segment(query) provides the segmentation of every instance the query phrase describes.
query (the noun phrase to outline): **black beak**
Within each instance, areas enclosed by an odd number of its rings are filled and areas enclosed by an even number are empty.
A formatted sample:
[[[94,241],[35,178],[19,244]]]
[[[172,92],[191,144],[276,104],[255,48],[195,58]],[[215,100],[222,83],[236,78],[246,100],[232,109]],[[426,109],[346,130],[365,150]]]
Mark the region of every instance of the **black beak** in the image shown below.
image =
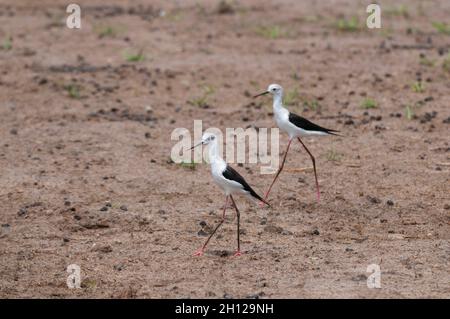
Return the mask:
[[[189,151],[192,150],[197,147],[203,144],[203,141],[200,142],[189,149]]]
[[[265,92],[258,94],[252,97],[254,98],[264,95],[269,94],[267,93],[271,93],[269,91],[265,91]]]

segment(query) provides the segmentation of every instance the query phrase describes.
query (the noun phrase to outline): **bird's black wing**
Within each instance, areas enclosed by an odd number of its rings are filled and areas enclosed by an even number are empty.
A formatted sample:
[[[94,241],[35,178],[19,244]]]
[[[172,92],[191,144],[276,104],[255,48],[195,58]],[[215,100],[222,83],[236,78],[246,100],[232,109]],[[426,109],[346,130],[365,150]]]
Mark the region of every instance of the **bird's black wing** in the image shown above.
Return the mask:
[[[289,115],[289,121],[296,126],[302,129],[309,131],[317,131],[326,133],[328,134],[337,135],[339,135],[332,132],[338,132],[340,131],[325,128],[318,125],[302,117],[290,112]]]
[[[223,177],[227,179],[227,180],[231,180],[236,182],[242,185],[245,191],[249,192],[251,196],[270,206],[267,202],[256,193],[240,174],[230,166],[228,164],[225,169],[222,173]]]

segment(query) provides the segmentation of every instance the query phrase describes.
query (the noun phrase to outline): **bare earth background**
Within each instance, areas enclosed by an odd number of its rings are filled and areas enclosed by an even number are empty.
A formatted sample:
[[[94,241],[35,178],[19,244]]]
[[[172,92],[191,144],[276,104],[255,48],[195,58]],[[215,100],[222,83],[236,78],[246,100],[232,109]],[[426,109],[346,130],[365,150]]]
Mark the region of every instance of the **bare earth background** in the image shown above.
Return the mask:
[[[450,198],[449,193],[450,35],[433,27],[432,22],[450,22],[450,1],[382,1],[382,30],[370,30],[365,27],[367,1],[236,1],[227,6],[215,1],[78,1],[82,8],[82,30],[71,30],[65,27],[65,1],[0,1],[0,297],[127,298],[283,298],[348,297],[369,298],[450,297]],[[261,208],[239,198],[238,203],[242,211],[242,257],[234,259],[236,221],[232,212],[202,258],[191,255],[203,243],[205,234],[220,218],[224,196],[212,182],[207,164],[181,165],[170,162],[171,131],[178,127],[192,128],[194,118],[204,120],[204,127],[273,127],[270,98],[250,99],[273,82],[283,85],[289,94],[290,109],[324,126],[341,130],[345,136],[305,140],[317,159],[323,200],[316,202],[313,173],[294,170],[312,165],[306,153],[294,142],[284,171],[270,198],[273,209]],[[260,175],[258,165],[235,166],[261,194],[265,191],[274,175]],[[382,269],[382,289],[367,289],[367,265],[377,263]],[[81,265],[82,289],[68,289],[66,267],[71,264]],[[377,108],[366,109],[360,106],[369,98],[377,102]],[[359,29],[352,31],[352,17],[359,17]],[[282,135],[280,155],[288,140]]]

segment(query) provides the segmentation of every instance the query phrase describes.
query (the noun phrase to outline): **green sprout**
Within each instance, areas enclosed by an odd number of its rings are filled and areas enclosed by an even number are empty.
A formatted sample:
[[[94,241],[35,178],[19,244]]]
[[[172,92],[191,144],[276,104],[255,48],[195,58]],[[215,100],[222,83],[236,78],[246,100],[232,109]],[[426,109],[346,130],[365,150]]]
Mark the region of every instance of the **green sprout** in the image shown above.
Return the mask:
[[[414,92],[417,93],[423,93],[425,91],[425,87],[423,83],[424,82],[419,81],[415,81],[417,82],[413,83],[411,87]]]
[[[204,85],[203,88],[203,93],[200,97],[194,98],[189,101],[190,104],[197,106],[201,108],[207,108],[208,106],[208,100],[209,98],[214,92],[215,91],[213,87],[209,85]]]
[[[353,17],[350,19],[339,19],[336,23],[336,28],[341,31],[348,32],[352,32],[359,31],[360,27],[359,25],[359,21],[357,17]]]
[[[125,59],[129,62],[139,62],[144,60],[145,56],[143,55],[142,48],[138,53],[132,54],[134,53],[125,53]]]
[[[195,170],[198,163],[196,163],[196,162],[192,160],[187,162],[183,161],[180,163],[181,167],[186,168],[193,170]]]
[[[329,150],[328,150],[325,155],[328,161],[332,161],[335,162],[340,161],[343,155],[343,154],[340,153],[333,149]]]
[[[364,109],[370,109],[377,108],[378,106],[378,104],[374,99],[370,98],[366,98],[362,101],[361,106]]]
[[[391,7],[389,7],[384,9],[384,13],[387,15],[394,16],[400,16],[406,18],[408,18],[410,15],[407,6],[403,4],[400,5]]]
[[[427,59],[429,58],[422,57],[419,62],[421,66],[422,65],[424,66],[433,67],[435,65],[435,61],[433,60]]]
[[[414,112],[411,106],[407,105],[405,108],[405,115],[408,120],[412,120],[414,116]]]
[[[107,37],[114,37],[118,34],[118,30],[113,27],[109,26],[102,26],[96,28],[96,31],[100,38]]]
[[[303,102],[303,106],[313,111],[316,111],[320,110],[321,106],[319,102],[317,100],[313,99],[314,100],[307,100]]]
[[[299,93],[296,87],[295,89],[288,91],[285,93],[283,104],[288,105],[298,105]]]
[[[12,39],[11,37],[8,37],[3,41],[2,45],[2,49],[6,51],[11,50],[12,48]]]
[[[450,25],[447,24],[442,22],[433,22],[432,25],[438,32],[446,35],[450,35]]]
[[[287,34],[286,32],[282,31],[282,29],[278,26],[260,26],[256,31],[257,34],[265,38],[271,39],[275,39],[286,36]]]
[[[81,90],[80,86],[73,84],[68,84],[70,85],[66,85],[64,88],[67,92],[70,98],[77,99],[78,99],[81,97],[80,90]]]
[[[449,72],[450,72],[450,54],[448,54],[446,58],[444,60],[442,66],[444,70],[444,71]]]

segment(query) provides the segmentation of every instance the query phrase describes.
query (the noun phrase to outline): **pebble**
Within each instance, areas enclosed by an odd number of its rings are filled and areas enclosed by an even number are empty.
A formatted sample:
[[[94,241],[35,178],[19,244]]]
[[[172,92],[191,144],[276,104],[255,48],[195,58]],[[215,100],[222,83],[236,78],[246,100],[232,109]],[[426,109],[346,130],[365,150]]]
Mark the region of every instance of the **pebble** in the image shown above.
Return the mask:
[[[273,225],[269,225],[264,228],[264,231],[271,233],[282,233],[283,229],[282,227]]]
[[[18,211],[18,216],[23,216],[27,214],[27,209],[25,208],[20,208],[19,213]]]
[[[120,205],[120,209],[123,211],[128,211],[128,209],[126,205],[122,205],[121,207]]]

